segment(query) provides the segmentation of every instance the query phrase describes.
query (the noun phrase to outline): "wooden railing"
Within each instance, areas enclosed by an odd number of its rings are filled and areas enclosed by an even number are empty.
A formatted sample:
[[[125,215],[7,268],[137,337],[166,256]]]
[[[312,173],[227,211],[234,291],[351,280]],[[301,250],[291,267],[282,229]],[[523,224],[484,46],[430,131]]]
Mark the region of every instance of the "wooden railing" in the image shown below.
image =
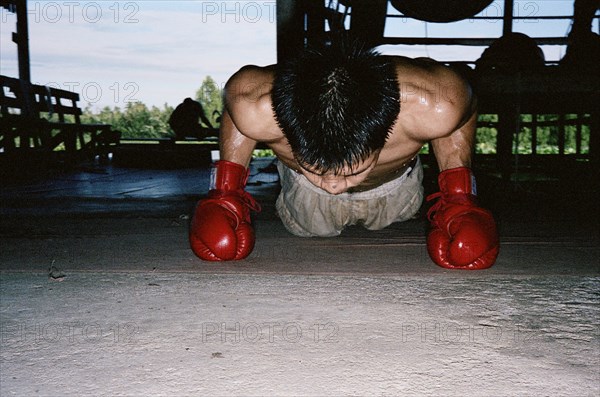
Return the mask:
[[[107,124],[94,124],[82,123],[81,119],[82,111],[78,104],[80,94],[51,87],[32,84],[18,79],[0,75],[0,152],[8,153],[19,151],[25,155],[25,151],[57,152],[63,154],[65,161],[72,163],[97,156],[106,156],[113,146],[118,144],[120,137],[120,133]]]

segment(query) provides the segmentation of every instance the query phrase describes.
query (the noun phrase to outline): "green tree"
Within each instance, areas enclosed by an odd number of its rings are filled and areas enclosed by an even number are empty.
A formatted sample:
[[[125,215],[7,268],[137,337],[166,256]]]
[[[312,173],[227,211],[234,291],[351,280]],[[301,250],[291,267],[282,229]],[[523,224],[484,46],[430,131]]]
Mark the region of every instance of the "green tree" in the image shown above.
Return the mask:
[[[105,107],[97,113],[92,112],[89,106],[84,110],[82,117],[82,121],[88,123],[102,123],[111,124],[113,129],[121,132],[123,138],[160,138],[172,135],[172,131],[168,123],[168,118],[174,109],[166,104],[162,109],[154,106],[150,109],[144,104],[140,102],[129,102],[123,110],[118,107]]]
[[[476,133],[475,153],[482,154],[496,154],[497,130],[496,124],[498,121],[498,114],[480,114],[478,117],[478,125]]]
[[[219,122],[217,120],[221,114],[223,109],[222,90],[211,76],[206,76],[202,83],[200,88],[196,92],[196,100],[201,103],[207,117],[215,127],[219,127]]]
[[[118,130],[122,131],[124,137],[137,137],[160,138],[169,135],[171,130],[167,123],[169,112],[166,104],[164,112],[154,106],[150,109],[144,104],[140,102],[131,102],[126,105],[124,113],[119,125],[115,126]]]

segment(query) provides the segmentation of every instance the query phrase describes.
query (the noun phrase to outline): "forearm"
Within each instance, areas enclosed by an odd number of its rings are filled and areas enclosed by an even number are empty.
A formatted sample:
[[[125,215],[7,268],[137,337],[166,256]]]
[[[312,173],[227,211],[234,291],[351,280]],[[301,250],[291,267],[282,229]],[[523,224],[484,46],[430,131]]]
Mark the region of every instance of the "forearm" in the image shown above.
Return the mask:
[[[471,167],[471,161],[475,138],[475,131],[477,116],[475,112],[467,122],[454,132],[447,136],[431,140],[431,143],[440,171],[461,167]]]
[[[434,262],[442,267],[452,269],[486,269],[494,264],[499,252],[499,239],[495,221],[491,212],[478,205],[476,197],[477,193],[473,175],[470,169],[472,148],[474,143],[476,114],[473,114],[467,123],[448,136],[432,141],[440,169],[438,184],[440,191],[429,196],[428,200],[438,199],[428,212],[428,217],[431,222],[431,229],[428,234],[427,245],[429,254]]]
[[[256,141],[247,137],[241,133],[235,125],[226,109],[222,116],[220,131],[220,136],[219,140],[220,144],[220,159],[229,161],[243,165],[244,167],[248,167],[252,156],[253,151],[256,145]]]
[[[213,128],[212,124],[211,123],[208,119],[209,118],[204,117],[201,117],[202,124],[203,122],[207,127],[212,128]]]

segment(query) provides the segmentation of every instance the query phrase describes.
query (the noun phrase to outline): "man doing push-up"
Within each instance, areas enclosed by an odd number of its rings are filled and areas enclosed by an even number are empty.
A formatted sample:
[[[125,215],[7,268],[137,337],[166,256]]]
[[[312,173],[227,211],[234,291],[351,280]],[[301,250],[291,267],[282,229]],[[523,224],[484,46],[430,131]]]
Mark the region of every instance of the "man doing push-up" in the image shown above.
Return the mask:
[[[202,259],[212,261],[242,259],[252,252],[255,240],[249,212],[259,206],[245,189],[251,155],[258,141],[265,143],[276,154],[282,190],[276,202],[277,212],[287,230],[298,236],[337,236],[347,225],[361,224],[368,229],[377,230],[396,222],[412,219],[422,205],[424,190],[422,186],[423,172],[418,154],[423,145],[430,142],[440,170],[438,179],[440,191],[430,197],[437,200],[428,213],[432,225],[427,238],[428,252],[435,263],[445,268],[482,269],[493,265],[498,254],[499,244],[495,222],[490,212],[477,205],[475,179],[470,169],[476,122],[476,101],[469,85],[454,71],[430,59],[415,59],[382,55],[359,44],[351,43],[306,50],[289,61],[265,67],[245,66],[230,78],[225,88],[225,104],[220,133],[220,159],[215,165],[213,182],[207,198],[198,202],[190,229],[190,240],[193,251]]]

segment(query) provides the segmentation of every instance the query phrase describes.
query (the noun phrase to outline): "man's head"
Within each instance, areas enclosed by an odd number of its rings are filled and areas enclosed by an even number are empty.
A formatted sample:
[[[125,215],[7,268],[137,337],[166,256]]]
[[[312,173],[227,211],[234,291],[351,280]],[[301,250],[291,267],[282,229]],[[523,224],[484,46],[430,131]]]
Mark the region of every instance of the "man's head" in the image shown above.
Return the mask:
[[[393,63],[373,50],[356,43],[342,43],[321,48],[306,50],[293,59],[278,65],[272,93],[273,108],[279,125],[286,137],[297,160],[321,172],[335,172],[364,160],[381,150],[400,110],[399,88]]]

